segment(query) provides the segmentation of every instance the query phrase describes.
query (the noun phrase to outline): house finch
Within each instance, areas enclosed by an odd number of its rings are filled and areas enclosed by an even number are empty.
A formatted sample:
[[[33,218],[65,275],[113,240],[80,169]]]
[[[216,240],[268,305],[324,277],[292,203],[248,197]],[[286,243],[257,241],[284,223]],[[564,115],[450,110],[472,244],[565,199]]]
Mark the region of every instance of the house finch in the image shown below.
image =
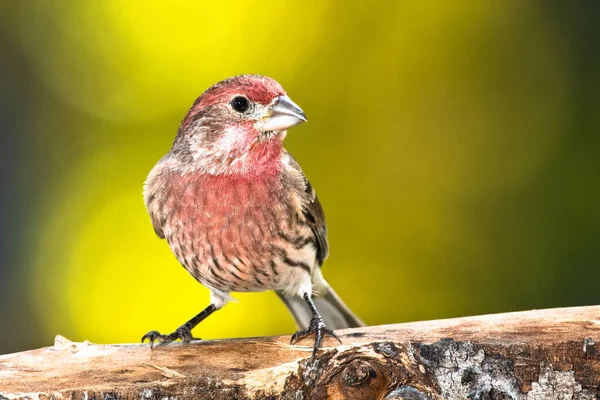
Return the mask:
[[[207,89],[194,103],[181,124],[171,149],[150,172],[144,187],[145,203],[157,235],[166,239],[178,260],[194,278],[210,289],[210,305],[171,334],[165,335],[153,330],[142,337],[142,341],[170,342],[177,339],[191,341],[191,331],[198,323],[230,301],[230,292],[252,292],[275,290],[290,310],[301,329],[291,337],[292,344],[309,335],[315,334],[313,358],[325,334],[338,338],[330,328],[337,329],[365,325],[345,305],[324,278],[319,267],[328,254],[327,233],[323,211],[315,193],[295,159],[282,147],[286,129],[307,120],[304,113],[286,94],[282,87],[273,79],[256,75],[241,75],[224,80]]]

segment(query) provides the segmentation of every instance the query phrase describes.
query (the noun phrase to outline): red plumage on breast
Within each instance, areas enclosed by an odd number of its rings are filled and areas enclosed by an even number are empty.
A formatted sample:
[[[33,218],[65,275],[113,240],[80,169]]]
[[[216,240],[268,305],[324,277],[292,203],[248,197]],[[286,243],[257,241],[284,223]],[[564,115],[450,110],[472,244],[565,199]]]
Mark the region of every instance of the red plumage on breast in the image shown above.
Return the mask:
[[[222,291],[254,291],[286,289],[293,280],[293,275],[301,271],[312,270],[314,263],[314,246],[309,246],[311,233],[299,220],[300,215],[288,205],[296,203],[286,198],[291,195],[277,175],[268,174],[251,177],[184,174],[172,172],[163,190],[164,196],[162,210],[170,210],[166,214],[158,211],[163,221],[162,230],[166,239],[180,262],[194,277],[207,286]]]

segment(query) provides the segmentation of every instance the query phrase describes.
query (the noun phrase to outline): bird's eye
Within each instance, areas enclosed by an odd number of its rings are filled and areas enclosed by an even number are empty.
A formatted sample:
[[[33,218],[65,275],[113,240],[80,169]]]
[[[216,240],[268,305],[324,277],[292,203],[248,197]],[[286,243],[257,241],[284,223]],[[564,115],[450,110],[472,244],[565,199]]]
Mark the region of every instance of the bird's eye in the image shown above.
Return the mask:
[[[231,102],[231,106],[237,111],[242,113],[249,109],[249,103],[248,99],[242,96],[236,96]]]

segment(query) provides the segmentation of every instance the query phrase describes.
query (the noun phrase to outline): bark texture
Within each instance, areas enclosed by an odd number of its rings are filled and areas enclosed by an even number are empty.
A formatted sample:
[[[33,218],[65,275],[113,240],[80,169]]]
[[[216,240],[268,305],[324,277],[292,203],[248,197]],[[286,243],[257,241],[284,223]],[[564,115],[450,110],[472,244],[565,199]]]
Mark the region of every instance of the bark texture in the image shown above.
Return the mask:
[[[310,360],[312,340],[308,340],[298,347],[289,345],[289,336],[199,342],[188,344],[177,343],[155,347],[140,344],[98,345],[87,342],[75,343],[58,336],[53,347],[0,356],[0,400],[17,398],[114,399],[409,399],[417,400],[434,399],[600,399],[600,359],[598,342],[600,335],[600,306],[522,312],[380,326],[339,331],[343,345],[328,339],[315,361]]]

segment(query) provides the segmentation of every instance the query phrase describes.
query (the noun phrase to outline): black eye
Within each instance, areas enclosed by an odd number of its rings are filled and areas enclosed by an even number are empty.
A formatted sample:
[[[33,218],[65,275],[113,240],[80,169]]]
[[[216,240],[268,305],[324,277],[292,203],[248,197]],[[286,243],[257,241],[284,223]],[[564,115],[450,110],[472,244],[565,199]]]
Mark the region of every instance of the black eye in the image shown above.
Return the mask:
[[[236,96],[231,102],[232,107],[237,111],[242,113],[246,111],[249,107],[249,102],[247,98],[240,96]]]

